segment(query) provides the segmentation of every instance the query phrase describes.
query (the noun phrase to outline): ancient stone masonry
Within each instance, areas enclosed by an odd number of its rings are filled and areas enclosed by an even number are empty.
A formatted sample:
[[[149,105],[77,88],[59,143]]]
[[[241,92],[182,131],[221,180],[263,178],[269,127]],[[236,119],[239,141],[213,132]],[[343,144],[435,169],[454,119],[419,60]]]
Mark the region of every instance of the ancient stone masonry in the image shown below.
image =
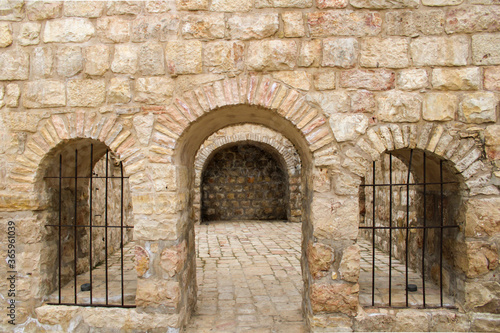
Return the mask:
[[[194,310],[197,296],[194,226],[200,216],[202,172],[217,149],[245,143],[264,146],[277,155],[289,184],[284,189],[289,195],[286,218],[302,222],[303,315],[312,331],[367,330],[402,330],[410,326],[422,331],[494,331],[500,322],[499,246],[500,224],[500,126],[498,119],[500,92],[500,3],[496,0],[236,0],[42,1],[0,0],[0,227],[5,231],[9,221],[16,222],[16,325],[27,331],[109,330],[140,331],[151,329],[180,332]],[[409,149],[417,149],[446,162],[448,172],[457,180],[457,217],[460,227],[447,246],[456,256],[448,259],[447,273],[454,281],[456,309],[382,309],[359,306],[359,265],[360,185],[369,179],[372,161],[383,160],[386,152],[400,153]],[[44,177],[50,173],[59,153],[92,142],[108,148],[117,161],[122,161],[130,192],[129,221],[134,224],[133,239],[136,245],[137,279],[136,309],[53,306],[43,304],[56,286],[45,282],[55,275],[53,264],[59,250],[46,226],[54,216],[50,189]],[[7,266],[0,264],[0,307],[7,308]],[[0,231],[0,253],[7,254],[7,233]],[[1,331],[13,330],[4,314],[0,322]]]

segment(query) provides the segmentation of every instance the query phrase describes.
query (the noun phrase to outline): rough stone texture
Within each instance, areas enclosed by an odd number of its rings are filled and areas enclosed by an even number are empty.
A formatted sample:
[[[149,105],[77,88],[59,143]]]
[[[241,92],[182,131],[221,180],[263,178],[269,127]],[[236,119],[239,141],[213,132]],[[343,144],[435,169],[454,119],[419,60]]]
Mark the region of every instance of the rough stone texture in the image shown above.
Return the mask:
[[[18,34],[17,39],[20,45],[24,46],[31,45],[36,45],[40,43],[40,38],[41,24],[36,22],[27,22],[22,24],[20,30]]]
[[[377,114],[377,118],[382,121],[389,122],[416,122],[420,120],[421,116],[421,99],[419,95],[415,93],[411,93],[394,90],[382,93],[376,96],[378,107]]]
[[[12,44],[13,40],[12,28],[10,24],[6,22],[0,22],[0,48],[3,48],[8,46]]]
[[[176,7],[180,10],[207,10],[209,6],[209,1],[207,0],[176,0]]]
[[[329,246],[321,243],[314,243],[310,242],[308,245],[308,258],[309,268],[310,272],[313,277],[318,278],[322,277],[326,275],[330,269],[334,260],[334,253],[333,249]]]
[[[273,36],[278,30],[279,26],[279,19],[277,14],[261,14],[257,15],[253,15],[233,16],[228,19],[228,33],[231,38],[244,40],[253,39],[260,39]]]
[[[374,93],[366,90],[359,90],[351,94],[351,112],[359,112],[374,113],[377,106]]]
[[[62,9],[63,3],[60,1],[35,1],[26,3],[26,7],[27,15],[29,20],[42,20],[56,18],[60,17]]]
[[[217,41],[206,43],[203,52],[204,66],[206,66],[211,73],[219,73],[239,71],[243,70],[244,66],[244,56],[245,46],[243,42],[223,41]]]
[[[97,19],[97,29],[99,38],[101,42],[110,43],[118,43],[127,42],[130,38],[130,21],[120,17],[105,17]]]
[[[302,42],[297,62],[297,65],[301,67],[318,67],[320,63],[321,49],[322,45],[321,41],[316,39],[317,40],[306,41]]]
[[[304,23],[303,16],[301,12],[285,12],[281,14],[281,16],[284,24],[283,28],[285,37],[301,37],[305,36],[305,28]]]
[[[387,12],[385,16],[386,22],[386,31],[388,35],[397,35],[415,37],[422,35],[434,35],[443,33],[444,31],[445,16],[443,11],[439,10],[431,10],[427,11],[403,11]]]
[[[158,43],[147,43],[142,45],[139,51],[138,66],[140,72],[144,75],[160,75],[165,73],[164,62],[164,57],[162,45]]]
[[[412,40],[410,48],[410,52],[414,65],[419,66],[461,66],[467,64],[468,49],[469,45],[468,40],[466,36],[452,36],[450,37],[420,37]]]
[[[149,306],[158,305],[170,306],[174,307],[178,304],[180,295],[179,283],[174,281],[168,280],[143,279],[138,283],[136,299],[136,305],[145,307]]]
[[[182,36],[186,39],[196,39],[200,38],[205,39],[214,39],[223,38],[225,33],[225,29],[224,14],[220,14],[202,15],[189,15],[184,17],[182,21],[182,30],[181,28]]]
[[[483,74],[484,72],[484,88],[487,90],[493,90],[500,91],[500,67],[491,67],[489,68],[485,68]]]
[[[458,5],[464,2],[464,0],[423,0],[422,3],[426,6],[451,6]]]
[[[101,1],[66,1],[63,8],[64,16],[83,17],[93,18],[100,17],[102,14],[105,6],[105,2]]]
[[[474,317],[471,326],[471,331],[480,332],[493,332],[497,329],[500,324],[500,316],[498,315],[480,314],[474,314]]]
[[[314,196],[311,209],[312,220],[314,227],[314,236],[323,239],[330,239],[334,238],[341,239],[354,239],[357,235],[357,230],[353,227],[357,225],[355,221],[358,213],[358,203],[357,198],[341,197],[326,197]]]
[[[74,80],[68,81],[68,105],[72,106],[89,107],[94,107],[99,106],[105,101],[106,93],[105,80],[98,80],[84,79],[82,80]]]
[[[297,54],[297,44],[295,41],[275,40],[267,40],[265,41],[252,41],[248,46],[248,56],[247,63],[250,69],[255,70],[291,70],[295,65]]]
[[[341,260],[339,268],[340,277],[344,280],[350,282],[354,282],[354,283],[358,282],[360,271],[360,260],[361,258],[359,246],[353,245],[344,249]]]
[[[38,80],[40,81],[29,82],[24,86],[23,102],[23,106],[27,108],[57,107],[66,105],[66,90],[63,82],[51,80]]]
[[[347,93],[340,91],[325,91],[321,92],[311,92],[308,96],[308,100],[320,106],[321,109],[328,115],[332,115],[336,113],[345,112],[349,112],[349,97]]]
[[[457,69],[445,68],[439,68],[433,69],[432,74],[432,85],[434,89],[441,90],[476,90],[479,88],[481,79],[480,78],[480,68],[461,68]]]
[[[351,68],[355,66],[357,59],[359,50],[358,41],[354,38],[339,38],[335,39],[323,39],[323,55],[322,66],[331,67]]]
[[[45,43],[56,42],[84,42],[90,39],[95,33],[95,29],[92,23],[88,19],[82,18],[65,18],[61,19],[50,20],[46,22],[44,32],[43,39]]]
[[[316,284],[316,283],[311,286],[311,307],[315,313],[322,312],[340,312],[349,315],[353,315],[356,313],[358,304],[358,298],[357,294],[359,290],[359,286],[345,283],[327,284]]]
[[[101,44],[86,47],[84,51],[85,55],[85,72],[86,74],[99,76],[104,74],[108,70],[110,66],[110,49],[108,46]]]
[[[168,102],[171,98],[173,94],[174,86],[173,80],[165,77],[153,77],[149,78],[141,78],[136,80],[135,88],[136,94],[135,101],[150,104],[163,104]]]
[[[9,84],[6,86],[5,93],[5,102],[7,107],[18,107],[19,103],[20,94],[21,92],[20,88],[18,84]]]
[[[172,248],[167,248],[162,251],[160,259],[161,259],[160,265],[167,273],[171,277],[175,276],[182,268],[186,259],[186,242],[185,241]]]
[[[476,237],[493,236],[500,231],[500,221],[498,218],[500,207],[500,200],[497,198],[487,198],[483,199],[476,199],[470,200],[467,206],[466,219],[466,224],[465,233],[466,237]],[[499,144],[499,137],[492,137],[492,133],[498,134],[499,131],[493,131],[489,130],[490,135],[486,137],[488,144]]]
[[[311,79],[307,72],[303,71],[281,71],[279,72],[273,73],[273,77],[281,81],[286,84],[298,89],[305,90],[309,90],[311,85],[310,83]]]
[[[226,0],[213,0],[211,4],[210,9],[211,11],[232,12],[242,12],[249,11],[253,6],[253,1],[251,0],[242,0],[238,1]]]
[[[498,104],[498,100],[496,96],[492,93],[484,92],[477,92],[464,95],[459,107],[460,115],[460,119],[467,123],[475,123],[477,124],[491,122],[495,122],[497,118],[496,115],[496,109]]]
[[[135,249],[136,266],[135,266],[137,273],[138,277],[142,277],[148,270],[150,266],[150,258],[148,253],[144,248],[140,246],[136,246]]]
[[[116,2],[108,2],[106,6],[106,14],[109,15],[136,15],[140,13],[143,2],[141,1],[118,1]]]
[[[330,71],[322,70],[324,71],[315,72],[313,76],[313,80],[314,86],[317,90],[328,90],[335,89],[336,83],[336,76],[334,71]]]
[[[159,39],[161,41],[167,41],[177,35],[180,24],[179,16],[175,14],[167,14],[165,15],[150,17],[140,17],[132,22],[132,33],[131,38],[133,42],[156,41]]]
[[[353,7],[358,8],[380,9],[395,8],[414,8],[418,6],[418,1],[414,0],[404,0],[393,2],[395,1],[383,0],[351,0],[350,3]]]
[[[445,29],[448,34],[453,33],[469,33],[485,31],[486,32],[500,31],[500,8],[493,6],[488,7],[480,6],[466,6],[468,7],[450,8],[446,14],[446,22]]]
[[[135,45],[125,44],[115,45],[115,51],[113,61],[111,65],[111,69],[114,73],[118,73],[133,74],[137,71],[138,63],[138,59],[137,48]]]
[[[354,70],[345,71],[341,72],[340,81],[342,87],[349,88],[358,88],[372,90],[386,90],[390,89],[394,87],[395,76],[394,72],[387,70],[364,70],[352,69]]]
[[[495,34],[491,34],[477,35],[472,36],[472,59],[474,64],[479,65],[500,65],[500,33]]]
[[[445,93],[429,93],[424,95],[423,102],[423,119],[429,121],[446,121],[455,120],[456,112],[458,105],[458,98],[456,95]]]
[[[332,114],[330,117],[329,122],[336,140],[340,142],[348,141],[356,139],[360,135],[365,134],[369,124],[368,119],[365,115],[359,114]]]
[[[202,44],[198,41],[171,41],[166,44],[165,53],[167,70],[171,75],[190,74],[202,73]]]
[[[54,52],[53,52],[52,48],[48,47],[38,47],[33,50],[31,57],[31,74],[34,79],[46,78],[50,77],[52,73]]]
[[[372,67],[403,68],[409,66],[408,51],[408,47],[409,47],[407,39],[402,37],[400,38],[396,37],[390,38],[364,38],[361,44],[360,59],[360,65],[363,67]]]
[[[307,8],[312,6],[312,0],[255,0],[255,7],[258,8],[279,7],[278,8],[282,7],[301,8]]]
[[[427,71],[424,69],[406,69],[402,70],[398,73],[397,82],[397,88],[404,90],[414,90],[427,88],[429,84],[429,79]]]
[[[82,51],[79,46],[62,46],[57,49],[56,56],[56,73],[61,76],[66,77],[70,77],[80,72],[83,68],[83,60]]]
[[[11,48],[0,54],[0,68],[2,69],[0,72],[0,80],[24,80],[28,79],[29,73],[29,56],[27,52],[20,48]]]
[[[321,9],[336,8],[344,8],[347,6],[348,2],[348,0],[319,0],[316,2],[316,6]]]
[[[369,36],[378,34],[381,31],[382,19],[379,13],[373,12],[358,12],[343,10],[334,10],[332,11],[307,13],[307,22],[310,32],[313,37],[344,36]]]
[[[108,89],[107,98],[108,103],[128,103],[131,99],[131,93],[130,80],[123,78],[111,78]]]

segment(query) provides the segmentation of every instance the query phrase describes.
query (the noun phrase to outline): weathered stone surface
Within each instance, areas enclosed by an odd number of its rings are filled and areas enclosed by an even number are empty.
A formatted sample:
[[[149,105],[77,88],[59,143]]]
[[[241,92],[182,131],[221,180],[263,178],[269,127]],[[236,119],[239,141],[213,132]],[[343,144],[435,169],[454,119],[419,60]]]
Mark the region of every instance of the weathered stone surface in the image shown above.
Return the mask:
[[[130,38],[130,21],[124,18],[118,17],[102,17],[97,20],[97,29],[99,38],[101,42],[108,43],[120,43],[127,42]]]
[[[301,37],[305,36],[305,30],[303,17],[302,12],[285,12],[281,14],[284,26],[283,27],[285,37]]]
[[[176,0],[176,5],[178,10],[207,10],[209,6],[209,0]]]
[[[310,32],[313,37],[344,36],[368,36],[380,34],[382,22],[381,14],[374,12],[356,12],[348,10],[331,10],[333,11],[317,12],[312,12],[307,14],[307,22]]]
[[[456,263],[457,267],[464,271],[468,278],[474,278],[486,274],[491,270],[495,270],[498,266],[498,250],[494,243],[492,244],[481,241],[469,241],[459,246],[458,251],[461,251],[463,255],[456,258]],[[467,302],[475,303],[472,296]]]
[[[318,67],[320,62],[321,54],[321,44],[322,46],[321,40],[317,39],[313,39],[315,40],[303,41],[301,44],[299,55],[297,62],[298,66],[303,67]]]
[[[489,146],[500,145],[500,125],[491,125],[486,127],[486,129],[484,133],[485,139],[485,144]]]
[[[444,31],[445,16],[443,11],[439,10],[431,10],[427,11],[401,11],[387,12],[385,16],[386,22],[386,31],[388,35],[397,35],[413,37],[421,35],[434,35],[443,33]]]
[[[279,21],[278,14],[272,14],[267,13],[263,14],[241,15],[232,16],[228,20],[228,30],[229,36],[233,39],[247,40],[250,39],[260,39],[273,36],[278,30],[279,26]]]
[[[341,112],[349,112],[349,97],[347,93],[343,91],[323,91],[321,92],[310,92],[307,96],[308,101],[317,104],[325,114],[330,115],[335,114]]]
[[[140,78],[136,80],[135,89],[136,92],[135,101],[150,104],[167,104],[170,100],[173,94],[174,88],[174,82],[172,79],[165,77],[152,77],[148,78]]]
[[[359,114],[332,114],[329,119],[329,123],[334,135],[337,142],[341,142],[353,140],[359,136],[365,133],[367,129],[369,124],[368,119],[365,115]]]
[[[309,90],[311,85],[310,83],[311,79],[309,74],[304,71],[282,71],[273,73],[273,77],[281,81],[286,84],[298,89],[305,90]]]
[[[390,91],[381,93],[376,96],[378,106],[377,115],[378,119],[385,122],[416,122],[420,120],[421,116],[421,105],[422,103],[421,98],[418,93],[414,93],[392,90]]]
[[[103,80],[81,79],[83,80],[74,80],[68,81],[68,85],[67,89],[68,93],[68,105],[72,106],[89,107],[96,107],[101,105],[105,101],[106,93],[105,81]]]
[[[25,6],[27,14],[29,20],[40,20],[51,19],[61,17],[61,13],[63,4],[63,1],[28,1]]]
[[[472,59],[474,64],[479,65],[500,65],[500,33],[492,34],[472,35]]]
[[[134,239],[145,240],[174,240],[177,238],[176,233],[176,221],[163,219],[161,222],[155,220],[148,216],[144,218],[139,219],[135,219],[134,230]],[[146,195],[145,198],[149,202],[149,206],[151,206],[152,195]],[[134,207],[134,212],[136,205],[134,195],[133,197]]]
[[[175,276],[179,272],[180,272],[185,262],[187,255],[186,241],[184,240],[183,242],[177,245],[172,248],[167,248],[162,251],[160,259],[161,259],[160,264],[164,271],[171,277]]]
[[[53,52],[52,48],[48,47],[36,47],[33,51],[31,58],[31,74],[34,79],[46,78],[50,77],[52,73],[53,63]]]
[[[57,74],[61,76],[68,77],[72,76],[80,72],[83,68],[83,58],[81,48],[78,46],[62,46],[57,49],[56,56],[56,70]]]
[[[500,30],[500,8],[493,6],[469,6],[465,7],[451,8],[446,12],[446,17],[445,30],[448,34],[453,33],[471,33],[484,31],[485,32],[492,32]]]
[[[25,11],[23,7],[24,5],[24,1],[18,0],[16,1],[3,1],[0,5],[0,18],[1,20],[10,21],[21,21],[24,17]]]
[[[498,102],[497,98],[493,93],[485,92],[478,92],[464,95],[461,103],[460,104],[460,119],[468,123],[475,123],[477,124],[491,122],[496,122],[496,109]]]
[[[136,19],[132,22],[132,42],[142,42],[150,40],[155,40],[165,41],[177,35],[178,30],[180,23],[179,16],[175,14],[166,14],[168,15],[140,17]]]
[[[343,280],[356,283],[358,282],[360,271],[360,258],[361,260],[360,250],[358,245],[352,245],[344,249],[339,269],[340,276]]]
[[[144,75],[160,75],[165,73],[163,48],[160,43],[147,43],[142,45],[139,52],[139,56],[138,65],[140,72]]]
[[[66,106],[66,91],[64,83],[60,81],[50,80],[37,80],[39,81],[28,82],[25,84],[23,94],[23,106],[27,108],[37,108]]]
[[[255,0],[255,7],[258,8],[279,7],[292,8],[307,8],[312,6],[312,0]]]
[[[145,146],[147,146],[151,137],[155,120],[154,114],[147,114],[145,115],[139,115],[134,117],[133,123],[139,142]],[[155,182],[155,188],[158,192],[166,188],[168,189],[175,188],[175,186],[167,187],[170,183],[174,182],[175,184],[176,178],[166,181],[162,178],[170,176],[166,173],[161,175],[157,175],[158,177]],[[157,186],[160,181],[163,186]]]
[[[223,38],[225,34],[225,27],[224,14],[205,14],[189,15],[185,16],[182,20],[182,26],[181,30],[182,36],[186,39],[214,39]]]
[[[18,107],[19,103],[20,93],[21,93],[19,85],[14,83],[13,83],[6,85],[5,94],[5,102],[7,107]]]
[[[336,67],[349,68],[353,67],[356,63],[358,55],[359,49],[357,40],[354,38],[337,38],[333,39],[323,39],[323,55],[322,66],[331,67]]]
[[[172,75],[189,74],[202,73],[202,43],[199,41],[168,41],[165,50],[167,71]]]
[[[314,195],[311,210],[312,223],[314,227],[314,236],[321,239],[354,239],[357,237],[358,209],[359,203],[356,197],[324,196]]]
[[[36,45],[40,43],[40,38],[41,24],[36,22],[27,22],[22,24],[20,30],[18,34],[17,39],[20,45],[24,46],[31,45]]]
[[[473,68],[439,68],[433,69],[432,76],[432,85],[434,89],[441,90],[474,90],[479,89],[480,83],[480,69],[472,67]]]
[[[324,70],[316,72],[313,75],[313,79],[314,87],[318,90],[330,90],[335,89],[336,83],[336,78],[335,71],[331,70]]]
[[[357,284],[353,285],[347,283],[325,284],[318,284],[316,283],[311,285],[310,295],[312,308],[315,313],[320,312],[340,312],[351,316],[355,315],[357,311],[359,286]]]
[[[493,90],[500,91],[500,66],[496,67],[485,68],[483,72],[484,74],[484,88],[487,90]]]
[[[458,5],[462,3],[463,3],[464,0],[422,0],[422,3],[426,6],[449,6]]]
[[[206,44],[203,50],[203,62],[210,72],[215,73],[219,73],[239,71],[243,70],[244,66],[244,56],[245,46],[243,42],[235,41],[217,41],[215,42],[210,42]]]
[[[0,80],[27,80],[29,76],[29,54],[20,48],[10,48],[4,52],[0,53]]]
[[[471,325],[471,332],[494,332],[500,325],[500,315],[477,313],[473,315],[473,319]]]
[[[134,74],[137,70],[137,66],[138,66],[137,62],[138,58],[137,49],[135,45],[125,44],[115,45],[115,50],[114,57],[113,61],[111,65],[111,70],[115,73],[121,73]]]
[[[375,37],[371,38],[364,38],[361,44],[360,59],[360,65],[364,67],[372,67],[403,68],[409,66],[408,51],[408,47],[409,47],[407,39],[403,37],[388,37],[382,38]]]
[[[468,316],[465,314],[443,309],[444,310],[436,310],[431,313],[430,327],[429,331],[440,332],[450,331],[457,332],[469,332],[469,323]]]
[[[350,3],[353,7],[358,8],[380,9],[397,8],[416,8],[419,3],[417,0],[401,0],[397,1],[383,0],[350,0]]]
[[[10,24],[11,23],[4,22],[0,22],[0,48],[3,48],[8,46],[12,44],[13,40],[12,28]]]
[[[294,68],[297,56],[297,43],[292,40],[267,40],[263,41],[252,41],[248,46],[248,57],[247,64],[250,69],[255,70],[290,70]]]
[[[85,55],[85,73],[91,75],[103,75],[109,69],[110,65],[110,51],[109,47],[103,44],[98,44],[86,47],[84,51]]]
[[[159,280],[150,278],[148,279],[142,279],[137,282],[136,305],[141,307],[156,306],[177,306],[180,296],[179,282],[176,282],[172,280]]]
[[[99,17],[102,15],[105,4],[105,1],[64,1],[64,16],[83,17],[94,18]]]
[[[45,43],[56,42],[84,42],[90,39],[95,33],[95,29],[91,21],[85,18],[63,18],[61,19],[48,20],[45,24],[44,35],[43,39]]]
[[[401,70],[398,74],[397,81],[397,85],[399,89],[406,90],[412,90],[423,89],[427,87],[429,83],[428,72],[424,69],[407,69]]]
[[[136,263],[135,267],[137,272],[137,277],[141,277],[149,270],[150,262],[149,254],[148,253],[143,247],[136,245],[135,248],[135,263]]]
[[[227,0],[213,0],[210,6],[210,10],[212,11],[229,12],[245,12],[251,10],[253,6],[254,1],[250,0],[241,0],[237,1]]]
[[[376,111],[376,106],[377,106],[374,93],[366,90],[357,90],[351,94],[351,112],[357,112],[372,113]]]
[[[128,103],[131,99],[131,93],[130,80],[123,78],[115,78],[117,77],[111,79],[108,89],[108,100],[107,98],[108,103]]]
[[[341,72],[340,79],[340,83],[342,87],[349,88],[358,88],[372,90],[386,90],[390,89],[394,87],[395,75],[393,71],[385,70],[386,69],[368,70],[353,69],[351,70]]]
[[[344,8],[347,6],[348,2],[348,0],[317,0],[316,3],[317,8],[323,9],[332,8]]]
[[[143,5],[144,1],[111,1],[106,3],[106,11],[107,15],[136,15],[140,13]]]
[[[500,199],[496,198],[485,198],[483,199],[470,199],[467,204],[465,235],[467,237],[478,237],[493,236],[500,232]],[[490,134],[494,132],[490,130],[487,139],[489,143],[495,143],[500,142],[500,137],[492,138]],[[495,131],[497,135],[499,131]]]
[[[420,37],[412,40],[410,50],[411,48],[411,56],[415,66],[462,66],[467,64],[468,48],[468,40],[466,36],[437,37]]]
[[[465,295],[466,301],[464,306],[467,311],[484,312],[490,312],[490,321],[493,314],[499,315],[499,307],[500,285],[497,281],[477,281],[465,282]],[[485,325],[482,327],[489,327],[487,319],[481,324]],[[476,328],[477,324],[475,318],[471,326]],[[492,323],[495,323],[494,319]],[[477,318],[477,313],[475,316]]]
[[[309,242],[308,247],[308,260],[309,268],[311,275],[315,278],[319,278],[325,276],[329,271],[334,260],[334,253],[333,249],[329,246],[321,243],[315,243]]]
[[[430,121],[447,121],[454,120],[456,113],[458,105],[458,97],[455,95],[447,93],[428,93],[423,96],[423,119]]]

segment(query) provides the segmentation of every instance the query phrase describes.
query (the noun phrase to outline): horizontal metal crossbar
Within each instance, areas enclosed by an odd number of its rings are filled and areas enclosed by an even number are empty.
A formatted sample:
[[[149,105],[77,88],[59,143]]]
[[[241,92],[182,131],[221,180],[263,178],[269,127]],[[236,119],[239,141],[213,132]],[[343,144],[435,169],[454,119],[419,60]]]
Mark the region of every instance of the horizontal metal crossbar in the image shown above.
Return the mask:
[[[421,226],[407,227],[403,227],[383,226],[361,226],[358,228],[363,229],[389,229],[393,230],[398,229],[438,229],[455,228],[459,228],[459,226],[457,225],[454,225],[450,226]]]
[[[78,177],[72,176],[46,176],[48,177],[44,177],[44,179],[76,179],[74,178],[81,179],[123,179],[127,179],[130,177],[122,176],[124,177],[118,176],[91,176],[93,177],[87,176],[76,176]]]
[[[57,303],[45,303],[48,305],[66,305],[75,306],[94,307],[108,307],[127,308],[136,308],[136,305],[129,305],[123,304],[125,305],[117,304],[109,304],[87,303],[84,304],[80,303],[65,303],[63,302],[59,303],[55,302]]]
[[[458,182],[429,182],[425,183],[408,183],[410,184],[404,183],[382,184],[362,184],[359,186],[366,187],[381,187],[388,186],[386,187],[403,186],[414,186],[433,185],[437,185],[454,184],[458,184]]]
[[[75,227],[94,228],[128,228],[132,229],[135,227],[133,226],[109,226],[89,225],[60,225],[48,224],[50,225],[46,225],[46,227]]]

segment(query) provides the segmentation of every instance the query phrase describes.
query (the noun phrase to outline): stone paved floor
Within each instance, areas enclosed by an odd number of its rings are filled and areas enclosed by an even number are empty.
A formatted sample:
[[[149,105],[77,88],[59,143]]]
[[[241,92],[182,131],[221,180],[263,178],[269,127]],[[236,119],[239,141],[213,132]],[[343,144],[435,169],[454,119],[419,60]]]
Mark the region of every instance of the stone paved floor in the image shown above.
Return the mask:
[[[208,225],[196,226],[198,260],[197,264],[198,300],[196,311],[185,331],[191,333],[216,332],[306,332],[301,310],[303,284],[300,265],[301,247],[301,223],[293,223],[257,221],[245,221],[241,222],[212,222]]]

